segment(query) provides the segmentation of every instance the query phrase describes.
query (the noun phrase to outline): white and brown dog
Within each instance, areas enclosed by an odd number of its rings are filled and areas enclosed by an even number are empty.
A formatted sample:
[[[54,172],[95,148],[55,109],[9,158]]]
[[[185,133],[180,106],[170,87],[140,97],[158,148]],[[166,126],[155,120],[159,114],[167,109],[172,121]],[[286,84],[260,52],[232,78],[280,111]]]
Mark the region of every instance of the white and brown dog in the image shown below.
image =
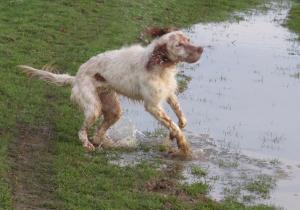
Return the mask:
[[[62,86],[72,86],[71,100],[78,104],[83,111],[85,118],[82,126],[79,132],[79,137],[84,147],[90,150],[95,150],[94,145],[110,146],[111,142],[106,136],[106,132],[121,116],[121,109],[118,98],[118,93],[134,100],[142,101],[146,110],[151,114],[170,131],[170,137],[176,139],[178,147],[183,154],[189,154],[189,148],[185,137],[181,129],[185,127],[187,122],[180,108],[176,95],[177,88],[176,73],[176,64],[180,62],[194,63],[199,60],[204,48],[191,44],[189,39],[180,31],[174,31],[166,29],[153,28],[147,31],[147,34],[158,37],[147,46],[135,45],[101,53],[91,58],[80,67],[75,77],[65,74],[56,74],[46,71],[35,69],[31,67],[22,65],[19,66],[28,76],[37,77],[42,80]],[[170,118],[161,107],[162,101],[167,101],[176,114],[179,120],[178,127]],[[103,120],[100,126],[96,130],[91,144],[88,138],[87,131],[102,114]]]

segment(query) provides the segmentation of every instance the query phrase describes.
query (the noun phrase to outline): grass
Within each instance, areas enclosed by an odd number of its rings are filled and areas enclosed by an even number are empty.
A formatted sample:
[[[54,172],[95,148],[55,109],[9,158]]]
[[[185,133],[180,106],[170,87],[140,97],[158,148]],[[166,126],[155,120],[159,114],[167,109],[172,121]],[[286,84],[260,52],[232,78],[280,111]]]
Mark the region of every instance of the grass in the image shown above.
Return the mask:
[[[256,179],[246,185],[245,187],[247,191],[253,192],[259,195],[263,198],[267,198],[270,196],[270,192],[275,186],[275,180],[271,176],[265,175],[260,175],[254,178]]]
[[[197,200],[191,194],[205,193],[197,186],[193,186],[184,191],[184,186],[175,186],[185,192],[180,199],[171,193],[172,189],[163,193],[159,192],[146,190],[144,185],[150,180],[162,176],[163,172],[155,169],[150,163],[145,162],[133,167],[118,167],[109,163],[107,154],[111,151],[87,154],[77,140],[77,132],[81,124],[82,114],[69,102],[70,88],[61,88],[48,85],[40,81],[27,80],[15,67],[19,64],[29,64],[39,68],[47,63],[52,63],[64,72],[75,74],[79,65],[90,57],[100,52],[138,41],[139,33],[145,27],[151,25],[173,26],[184,27],[197,22],[221,21],[230,17],[233,11],[240,11],[259,5],[261,0],[192,0],[188,1],[172,0],[167,1],[159,0],[154,1],[146,0],[80,0],[76,1],[68,0],[51,0],[46,1],[34,0],[28,1],[18,0],[2,1],[0,5],[0,105],[1,112],[0,117],[0,209],[13,209],[17,204],[25,208],[78,209],[230,209],[269,209],[269,207],[246,207],[241,204],[228,202],[222,203],[217,203],[207,198]],[[51,134],[47,144],[51,150],[30,156],[30,160],[34,159],[34,165],[29,165],[26,174],[26,179],[21,179],[22,174],[17,174],[22,168],[20,164],[14,163],[16,157],[6,158],[17,151],[26,158],[31,155],[15,149],[19,147],[20,140],[25,141],[24,132],[31,134],[40,140],[44,140],[43,136],[35,135],[44,132],[44,127],[51,128]],[[12,197],[12,191],[16,191],[20,184],[26,188],[25,194],[21,197]],[[50,200],[33,202],[32,197],[42,195],[46,190]],[[16,175],[16,179],[26,183],[14,183],[12,174]]]
[[[194,176],[203,177],[207,175],[207,172],[203,169],[199,167],[195,166],[192,166],[191,168],[191,172]]]
[[[11,208],[12,202],[12,198],[10,193],[10,189],[9,189],[7,173],[8,169],[8,165],[6,164],[7,156],[7,147],[9,136],[7,135],[1,135],[0,154],[0,209],[7,209]]]
[[[300,72],[299,72],[292,74],[291,77],[298,79],[300,79]]]
[[[287,21],[286,26],[293,31],[298,34],[298,38],[300,39],[300,0],[293,0],[292,2],[292,6],[290,12],[289,11],[289,16]]]
[[[199,182],[200,183],[195,183],[190,185],[186,185],[184,188],[184,189],[188,195],[195,197],[200,195],[204,195],[208,193],[209,191],[209,186],[207,184]]]
[[[188,87],[188,83],[190,82],[192,78],[188,76],[181,72],[178,75],[177,73],[178,89],[178,90],[180,93],[185,91]]]

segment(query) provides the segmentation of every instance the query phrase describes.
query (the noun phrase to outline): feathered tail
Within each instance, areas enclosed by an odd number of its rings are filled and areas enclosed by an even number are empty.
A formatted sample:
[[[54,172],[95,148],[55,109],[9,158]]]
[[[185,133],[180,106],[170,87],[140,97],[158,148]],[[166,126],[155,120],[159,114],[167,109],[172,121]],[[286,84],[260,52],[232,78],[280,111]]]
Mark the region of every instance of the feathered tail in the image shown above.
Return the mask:
[[[34,77],[38,78],[49,83],[54,84],[58,86],[72,86],[73,83],[75,79],[75,77],[67,74],[57,74],[42,70],[39,70],[29,66],[24,65],[20,65],[17,67],[21,68],[24,73],[31,78]]]

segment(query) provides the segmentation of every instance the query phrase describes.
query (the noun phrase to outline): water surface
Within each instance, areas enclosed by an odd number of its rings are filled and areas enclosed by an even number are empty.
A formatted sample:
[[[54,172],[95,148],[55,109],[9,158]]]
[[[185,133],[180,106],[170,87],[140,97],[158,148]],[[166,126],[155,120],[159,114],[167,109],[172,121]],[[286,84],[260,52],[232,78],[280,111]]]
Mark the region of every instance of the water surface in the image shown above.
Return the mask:
[[[286,3],[279,6],[274,4],[271,9],[266,12],[251,12],[243,17],[243,21],[205,24],[197,24],[184,31],[190,36],[192,41],[205,47],[205,52],[201,60],[194,65],[182,65],[179,69],[192,78],[187,90],[178,97],[188,120],[188,125],[185,131],[194,151],[201,151],[202,158],[186,163],[186,165],[199,165],[209,171],[209,180],[212,186],[211,195],[217,199],[222,199],[230,194],[242,194],[241,200],[245,202],[255,200],[278,205],[290,210],[297,209],[300,197],[300,157],[299,153],[300,145],[299,133],[300,125],[300,79],[294,76],[300,73],[300,46],[296,40],[296,36],[282,25],[288,13],[289,7]],[[156,121],[147,113],[141,105],[135,105],[125,100],[123,100],[125,117],[130,119],[139,131],[152,131],[159,127]],[[258,196],[245,190],[246,182],[252,182],[265,175],[271,177],[275,184],[270,197]],[[187,167],[183,172],[187,177],[187,181],[193,182],[194,178]],[[175,116],[166,105],[168,112],[177,123]]]

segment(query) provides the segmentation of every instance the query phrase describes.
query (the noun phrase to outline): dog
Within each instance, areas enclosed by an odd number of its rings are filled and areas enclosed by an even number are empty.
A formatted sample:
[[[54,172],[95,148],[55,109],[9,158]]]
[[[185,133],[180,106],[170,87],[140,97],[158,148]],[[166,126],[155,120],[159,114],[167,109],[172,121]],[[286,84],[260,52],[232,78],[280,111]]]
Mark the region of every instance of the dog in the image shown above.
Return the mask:
[[[194,63],[199,60],[203,52],[203,47],[192,44],[187,36],[181,31],[173,29],[155,28],[150,28],[145,32],[154,38],[147,46],[137,44],[119,49],[103,52],[91,58],[80,66],[80,67],[75,77],[67,74],[56,74],[48,71],[35,69],[29,66],[23,65],[18,66],[30,77],[36,77],[47,82],[62,86],[72,86],[71,100],[79,105],[84,114],[84,122],[78,133],[80,140],[85,148],[91,151],[95,150],[95,146],[111,146],[112,142],[106,134],[107,130],[120,119],[122,112],[118,97],[120,95],[126,96],[130,99],[139,101],[143,103],[146,111],[148,112],[170,131],[170,138],[176,140],[179,152],[185,155],[190,153],[189,146],[182,130],[186,126],[187,121],[181,109],[176,96],[177,89],[176,72],[177,74],[176,66],[179,62]],[[172,121],[163,109],[161,105],[166,100],[178,118],[178,125]],[[96,129],[91,143],[88,138],[88,130],[102,114],[103,116],[103,122]]]

